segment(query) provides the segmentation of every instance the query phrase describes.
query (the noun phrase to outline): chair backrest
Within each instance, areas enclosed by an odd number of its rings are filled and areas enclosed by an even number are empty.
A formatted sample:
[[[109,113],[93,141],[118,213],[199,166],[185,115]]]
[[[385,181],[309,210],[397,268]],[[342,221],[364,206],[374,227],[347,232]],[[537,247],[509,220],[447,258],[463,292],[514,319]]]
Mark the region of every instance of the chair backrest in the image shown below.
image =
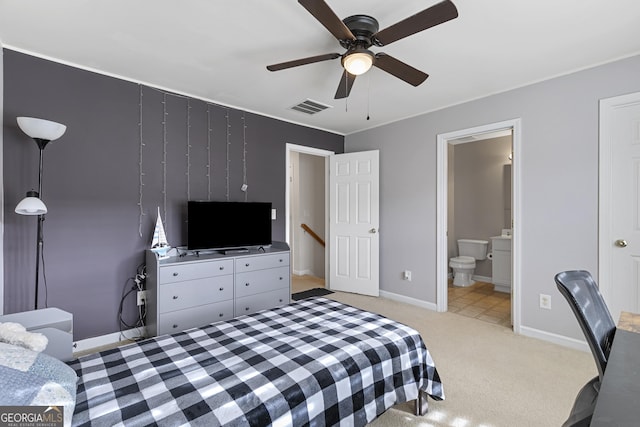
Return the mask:
[[[589,272],[580,270],[576,271],[567,271],[559,273],[555,276],[555,281],[559,290],[568,301],[579,323],[589,345],[596,362],[600,378],[602,380],[616,328],[615,324],[597,285]]]

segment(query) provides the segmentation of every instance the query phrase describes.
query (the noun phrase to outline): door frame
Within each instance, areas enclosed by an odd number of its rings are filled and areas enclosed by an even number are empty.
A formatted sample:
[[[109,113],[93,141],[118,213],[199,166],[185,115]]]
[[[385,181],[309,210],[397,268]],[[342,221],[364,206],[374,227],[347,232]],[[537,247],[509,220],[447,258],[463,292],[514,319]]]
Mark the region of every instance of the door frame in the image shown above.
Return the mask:
[[[317,156],[325,158],[325,235],[321,237],[327,241],[329,219],[328,194],[328,168],[329,164],[327,160],[329,156],[336,155],[333,151],[315,148],[291,143],[286,143],[285,150],[285,241],[291,246],[290,225],[291,206],[290,208],[291,198],[291,182],[290,178],[291,162],[291,153],[295,152]],[[325,287],[330,290],[330,285],[328,276],[329,268],[328,246],[325,246]]]
[[[522,144],[521,125],[521,118],[508,120],[441,134],[437,135],[437,242],[436,260],[437,264],[436,279],[436,304],[438,312],[448,311],[448,239],[447,235],[448,199],[447,185],[448,181],[448,141],[480,134],[508,129],[512,129],[512,222],[512,313],[513,331],[517,334],[521,334],[521,248],[522,244],[521,197],[521,148]]]
[[[613,246],[610,242],[619,237],[613,237],[612,233],[613,209],[616,209],[612,204],[612,162],[614,142],[611,137],[612,113],[615,109],[629,105],[640,103],[640,91],[624,95],[602,99],[599,102],[599,175],[598,238],[598,282],[605,301],[610,298],[610,286],[612,282],[612,272],[611,262]]]

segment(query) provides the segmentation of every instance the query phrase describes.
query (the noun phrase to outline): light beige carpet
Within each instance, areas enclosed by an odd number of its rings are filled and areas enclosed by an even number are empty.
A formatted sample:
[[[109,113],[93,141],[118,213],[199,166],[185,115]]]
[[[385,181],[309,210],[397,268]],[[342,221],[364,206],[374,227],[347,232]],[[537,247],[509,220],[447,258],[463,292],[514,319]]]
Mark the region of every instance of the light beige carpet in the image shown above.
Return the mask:
[[[337,292],[327,297],[392,318],[418,330],[431,354],[441,377],[446,397],[445,401],[437,402],[429,399],[429,412],[423,416],[413,416],[413,404],[398,405],[389,410],[372,423],[372,427],[403,426],[442,426],[463,427],[480,426],[489,427],[560,426],[568,415],[576,395],[581,386],[597,374],[595,363],[590,354],[532,338],[516,335],[508,328],[451,313],[439,313],[386,299]]]

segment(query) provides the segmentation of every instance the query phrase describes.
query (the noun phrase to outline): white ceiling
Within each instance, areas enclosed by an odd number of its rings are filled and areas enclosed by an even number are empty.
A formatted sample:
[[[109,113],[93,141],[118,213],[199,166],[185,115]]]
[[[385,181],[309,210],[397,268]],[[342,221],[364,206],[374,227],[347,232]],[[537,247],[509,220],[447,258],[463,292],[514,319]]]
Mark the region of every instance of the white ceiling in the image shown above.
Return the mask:
[[[458,18],[373,51],[387,53],[431,75],[421,86],[414,87],[376,68],[357,78],[348,100],[333,100],[341,74],[340,59],[273,72],[266,71],[265,65],[321,54],[344,51],[333,36],[295,0],[0,0],[0,41],[5,47],[203,99],[224,105],[342,134],[351,133],[640,53],[640,0],[453,0],[459,11]],[[369,1],[361,0],[325,0],[340,19],[355,14],[367,14],[375,17],[383,29],[438,2],[438,0]],[[312,116],[289,109],[306,98],[334,107]]]

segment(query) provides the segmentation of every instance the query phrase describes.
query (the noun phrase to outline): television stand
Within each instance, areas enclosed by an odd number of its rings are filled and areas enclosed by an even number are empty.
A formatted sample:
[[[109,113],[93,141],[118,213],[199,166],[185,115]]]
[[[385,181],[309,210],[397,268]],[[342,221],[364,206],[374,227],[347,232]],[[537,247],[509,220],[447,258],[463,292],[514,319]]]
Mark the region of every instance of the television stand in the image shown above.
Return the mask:
[[[220,252],[226,255],[239,254],[249,253],[249,249],[247,248],[236,248],[234,249],[229,249],[221,250]]]
[[[190,254],[183,257],[176,256],[161,260],[150,250],[146,250],[146,269],[147,273],[146,286],[147,298],[145,303],[147,311],[146,318],[147,333],[151,336],[178,332],[189,328],[202,326],[217,321],[228,320],[235,317],[290,303],[291,266],[289,246],[283,242],[274,242],[271,246],[261,249],[248,247],[246,253],[227,254],[221,253],[222,249]]]

